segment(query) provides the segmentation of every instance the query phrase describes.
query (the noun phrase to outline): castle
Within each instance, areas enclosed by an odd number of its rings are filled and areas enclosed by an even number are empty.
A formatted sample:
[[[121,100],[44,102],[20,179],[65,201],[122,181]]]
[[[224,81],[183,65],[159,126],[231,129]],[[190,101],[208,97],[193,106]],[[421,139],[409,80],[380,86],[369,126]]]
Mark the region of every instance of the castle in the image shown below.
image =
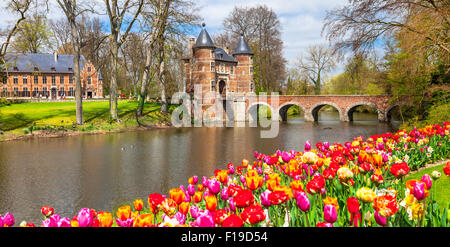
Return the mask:
[[[254,91],[255,87],[253,77],[253,54],[244,38],[242,33],[234,53],[231,56],[227,48],[223,49],[215,46],[210,36],[205,28],[205,24],[202,24],[202,30],[197,39],[191,38],[189,42],[190,57],[183,59],[185,67],[185,74],[186,92],[192,94],[195,85],[201,85],[202,93],[209,92],[218,92],[224,100],[227,93],[240,94]]]

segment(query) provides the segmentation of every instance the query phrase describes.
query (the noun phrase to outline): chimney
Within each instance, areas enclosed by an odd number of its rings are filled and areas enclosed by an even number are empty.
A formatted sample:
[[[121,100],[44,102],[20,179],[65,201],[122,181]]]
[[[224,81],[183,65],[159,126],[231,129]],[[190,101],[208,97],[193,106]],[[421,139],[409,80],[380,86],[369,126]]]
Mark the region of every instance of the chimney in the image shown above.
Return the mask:
[[[192,38],[192,36],[189,40],[189,48],[190,56],[193,57],[193,48],[195,44],[195,38]]]
[[[58,62],[58,54],[55,50],[54,55],[54,59],[55,63]]]

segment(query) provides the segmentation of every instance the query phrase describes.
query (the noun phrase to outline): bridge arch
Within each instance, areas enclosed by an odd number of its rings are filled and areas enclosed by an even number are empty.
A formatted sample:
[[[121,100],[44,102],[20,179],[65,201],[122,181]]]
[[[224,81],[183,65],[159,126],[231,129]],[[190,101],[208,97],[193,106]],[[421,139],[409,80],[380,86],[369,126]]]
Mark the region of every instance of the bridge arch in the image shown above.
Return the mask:
[[[305,112],[305,119],[309,121],[313,121],[317,122],[318,120],[318,113],[323,106],[329,105],[335,108],[339,113],[339,120],[341,121],[345,121],[344,115],[342,113],[342,109],[336,104],[332,102],[320,102],[311,107],[309,113]]]
[[[377,117],[379,121],[384,121],[384,115],[380,109],[379,110],[378,106],[373,103],[369,102],[358,102],[356,103],[355,103],[346,108],[345,113],[345,115],[348,119],[348,121],[353,121],[353,114],[357,107],[362,106],[369,106],[373,108],[377,111]]]
[[[303,114],[306,114],[305,108],[299,103],[294,101],[290,101],[282,104],[278,107],[278,112],[280,116],[282,121],[287,121],[287,112],[290,107],[296,105],[294,106],[298,106],[303,112]]]
[[[250,122],[257,123],[258,121],[258,115],[259,111],[258,111],[261,106],[267,106],[270,110],[272,119],[277,119],[278,117],[276,113],[271,105],[265,102],[254,102],[247,107],[247,112],[246,110],[247,116],[247,120]]]

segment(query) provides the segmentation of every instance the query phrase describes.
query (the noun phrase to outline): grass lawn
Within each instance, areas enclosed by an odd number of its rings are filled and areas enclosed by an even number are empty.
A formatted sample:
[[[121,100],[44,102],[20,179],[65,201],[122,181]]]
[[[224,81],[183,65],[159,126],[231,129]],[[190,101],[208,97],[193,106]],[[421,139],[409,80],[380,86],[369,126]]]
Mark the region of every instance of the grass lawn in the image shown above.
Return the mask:
[[[427,174],[431,176],[431,173],[435,170],[439,171],[441,173],[441,177],[436,181],[433,181],[432,187],[431,190],[434,194],[434,198],[437,202],[440,208],[440,210],[442,210],[450,205],[450,177],[446,176],[443,171],[444,164],[441,165],[427,168],[419,172],[412,174],[406,178],[409,180],[410,179],[418,179],[420,180],[424,174]]]
[[[34,125],[43,128],[50,128],[76,130],[81,131],[100,130],[109,131],[137,126],[135,115],[137,104],[135,101],[121,100],[118,104],[118,113],[119,117],[122,121],[120,124],[115,121],[111,121],[109,111],[109,101],[105,101],[83,102],[83,114],[85,126],[76,126],[75,106],[75,102],[51,102],[29,103],[12,104],[8,106],[4,106],[0,107],[0,128],[3,132],[13,134],[24,134],[24,129],[27,129]],[[168,121],[170,117],[159,113],[160,105],[155,103],[146,103],[144,109],[144,117],[141,121],[147,124]]]

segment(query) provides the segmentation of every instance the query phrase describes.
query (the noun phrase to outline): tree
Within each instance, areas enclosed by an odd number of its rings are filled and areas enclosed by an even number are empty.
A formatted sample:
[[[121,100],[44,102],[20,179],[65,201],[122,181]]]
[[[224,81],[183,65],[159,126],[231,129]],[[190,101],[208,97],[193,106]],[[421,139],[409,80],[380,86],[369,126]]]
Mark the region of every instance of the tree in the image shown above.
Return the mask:
[[[0,68],[4,69],[3,68],[6,63],[5,58],[5,56],[8,50],[8,48],[11,43],[12,39],[16,33],[17,33],[22,22],[27,19],[26,14],[30,7],[33,0],[10,0],[7,5],[6,9],[11,11],[14,14],[19,15],[18,19],[16,20],[15,24],[10,30],[6,30],[5,33],[5,38],[4,42],[1,43],[0,48]]]
[[[297,67],[301,73],[303,73],[314,86],[316,96],[321,93],[321,86],[324,74],[325,73],[331,71],[335,67],[336,63],[336,57],[332,50],[327,47],[323,45],[313,45],[308,48],[306,55],[299,57],[297,63]]]
[[[110,30],[109,42],[110,56],[110,62],[111,74],[109,91],[110,99],[110,112],[112,120],[118,120],[118,111],[117,107],[118,103],[118,92],[119,62],[119,49],[125,42],[134,24],[140,15],[144,5],[144,0],[125,0],[121,1],[117,0],[103,0],[106,6],[107,14],[109,18]]]
[[[34,13],[31,17],[25,20],[21,23],[15,36],[14,41],[11,45],[16,52],[21,53],[41,53],[47,51],[50,46],[50,38],[51,34],[49,29],[47,25],[47,18],[43,15],[37,14],[39,13]]]
[[[79,1],[73,0],[57,0],[57,2],[65,14],[70,27],[71,41],[73,52],[74,79],[76,84],[75,90],[76,112],[76,122],[79,126],[83,124],[82,91],[80,73],[80,63],[81,55],[82,39],[80,29],[80,25],[76,20],[85,12],[90,10],[85,3]]]
[[[283,56],[283,43],[281,39],[281,25],[276,13],[265,5],[261,5],[251,8],[245,8],[235,7],[228,17],[224,20],[223,24],[225,28],[225,34],[219,36],[222,42],[231,37],[231,42],[225,46],[232,47],[236,45],[241,33],[243,34],[254,54],[254,67],[255,81],[256,85],[259,90],[276,91],[280,90],[286,78],[286,61]]]
[[[413,34],[415,37],[414,44],[418,50],[424,48],[432,46],[437,52],[443,52],[450,56],[449,32],[450,24],[450,5],[448,0],[374,0],[368,1],[350,0],[348,4],[340,8],[328,11],[325,20],[326,21],[322,31],[326,33],[326,37],[335,44],[336,49],[350,48],[354,51],[365,50],[372,47],[379,38],[388,36],[401,30]]]

